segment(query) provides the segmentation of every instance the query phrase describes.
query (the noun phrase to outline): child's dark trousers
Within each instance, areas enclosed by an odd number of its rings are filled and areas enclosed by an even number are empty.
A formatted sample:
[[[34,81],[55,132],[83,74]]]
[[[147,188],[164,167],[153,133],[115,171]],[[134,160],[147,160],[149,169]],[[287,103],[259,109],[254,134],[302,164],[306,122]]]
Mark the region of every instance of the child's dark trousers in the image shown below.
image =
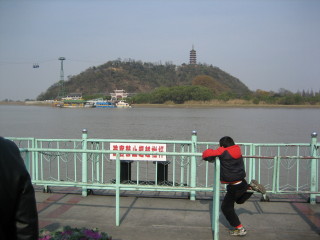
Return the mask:
[[[246,180],[241,180],[243,181],[239,184],[235,185],[231,185],[231,184],[227,185],[227,192],[222,202],[221,209],[224,215],[230,224],[231,226],[236,227],[240,225],[241,223],[236,213],[235,212],[234,205],[235,201],[238,204],[242,204],[247,200],[250,198],[253,193],[254,192],[247,192],[248,188],[248,184]]]

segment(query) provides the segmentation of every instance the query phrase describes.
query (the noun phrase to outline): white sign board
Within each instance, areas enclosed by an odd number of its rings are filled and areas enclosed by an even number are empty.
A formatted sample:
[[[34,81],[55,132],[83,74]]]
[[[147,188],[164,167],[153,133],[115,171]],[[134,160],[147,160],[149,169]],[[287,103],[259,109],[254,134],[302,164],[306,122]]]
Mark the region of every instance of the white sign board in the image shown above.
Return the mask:
[[[166,152],[166,144],[158,144],[138,143],[110,143],[110,150],[121,151],[136,151],[155,152]],[[120,160],[135,160],[156,161],[166,161],[166,155],[156,155],[151,153],[149,154],[137,154],[127,153],[124,153],[120,154]],[[116,159],[116,154],[110,154],[110,159]]]

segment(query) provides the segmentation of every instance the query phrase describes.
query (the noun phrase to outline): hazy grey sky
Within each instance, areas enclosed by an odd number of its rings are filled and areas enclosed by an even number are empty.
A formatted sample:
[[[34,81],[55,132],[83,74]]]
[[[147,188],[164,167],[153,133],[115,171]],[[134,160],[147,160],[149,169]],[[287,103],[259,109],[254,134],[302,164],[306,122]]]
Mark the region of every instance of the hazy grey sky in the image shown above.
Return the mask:
[[[92,66],[97,66],[111,60],[131,58],[145,62],[171,62],[177,65],[189,62],[189,52],[194,44],[198,62],[216,66],[238,78],[252,90],[259,89],[277,91],[282,87],[295,92],[300,89],[320,91],[320,1],[314,0],[109,0],[0,0],[0,100],[6,99],[21,100],[28,98],[36,98],[39,94],[58,81],[60,76],[60,64],[59,57],[65,57],[64,66],[65,79],[70,75],[77,75]],[[33,63],[38,63],[41,67],[33,69]]]

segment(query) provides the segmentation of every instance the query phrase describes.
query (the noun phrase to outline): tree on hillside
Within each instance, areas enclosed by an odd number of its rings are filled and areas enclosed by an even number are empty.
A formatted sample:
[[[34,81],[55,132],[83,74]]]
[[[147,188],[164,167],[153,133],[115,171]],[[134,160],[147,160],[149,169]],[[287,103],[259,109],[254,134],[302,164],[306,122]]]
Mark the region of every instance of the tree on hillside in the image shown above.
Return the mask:
[[[172,101],[177,104],[181,104],[185,102],[186,101],[192,100],[201,101],[207,101],[212,99],[212,92],[208,88],[201,86],[177,86],[173,87],[161,87],[156,89],[150,93],[150,102],[153,103],[164,103],[167,101]],[[136,102],[140,101],[139,95],[138,95],[134,97]],[[145,95],[143,99],[146,99]]]
[[[201,86],[209,88],[214,94],[217,94],[223,92],[230,91],[230,89],[226,86],[220,83],[212,77],[207,75],[197,75],[192,81],[192,85],[197,86]]]

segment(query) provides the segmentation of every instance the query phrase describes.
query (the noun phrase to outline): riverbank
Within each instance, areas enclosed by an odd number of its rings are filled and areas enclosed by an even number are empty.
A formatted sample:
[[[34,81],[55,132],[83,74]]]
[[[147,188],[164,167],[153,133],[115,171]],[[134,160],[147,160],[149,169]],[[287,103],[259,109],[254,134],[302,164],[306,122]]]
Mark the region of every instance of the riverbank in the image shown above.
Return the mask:
[[[132,104],[132,106],[137,108],[140,107],[162,108],[216,108],[224,108],[228,107],[233,108],[320,108],[320,104],[316,105],[289,105],[269,104],[263,103],[255,104],[249,101],[241,100],[235,100],[223,101],[213,100],[211,101],[202,102],[198,101],[188,101],[182,104],[176,104],[172,102],[167,102],[163,104]]]
[[[52,102],[50,101],[8,101],[10,102],[6,101],[0,101],[0,105],[24,105],[29,106],[33,105],[40,106],[51,106],[52,104]]]
[[[154,108],[223,108],[227,107],[234,108],[273,108],[320,108],[320,104],[314,105],[287,105],[271,104],[261,103],[255,104],[249,101],[241,100],[235,100],[223,101],[213,100],[211,101],[202,102],[198,101],[188,101],[182,104],[176,104],[172,102],[167,102],[163,104],[131,104],[135,108],[147,108],[145,107]],[[18,101],[12,101],[8,102],[0,101],[0,105],[15,105],[38,106],[51,106],[53,102],[47,101],[24,101],[26,102]]]

